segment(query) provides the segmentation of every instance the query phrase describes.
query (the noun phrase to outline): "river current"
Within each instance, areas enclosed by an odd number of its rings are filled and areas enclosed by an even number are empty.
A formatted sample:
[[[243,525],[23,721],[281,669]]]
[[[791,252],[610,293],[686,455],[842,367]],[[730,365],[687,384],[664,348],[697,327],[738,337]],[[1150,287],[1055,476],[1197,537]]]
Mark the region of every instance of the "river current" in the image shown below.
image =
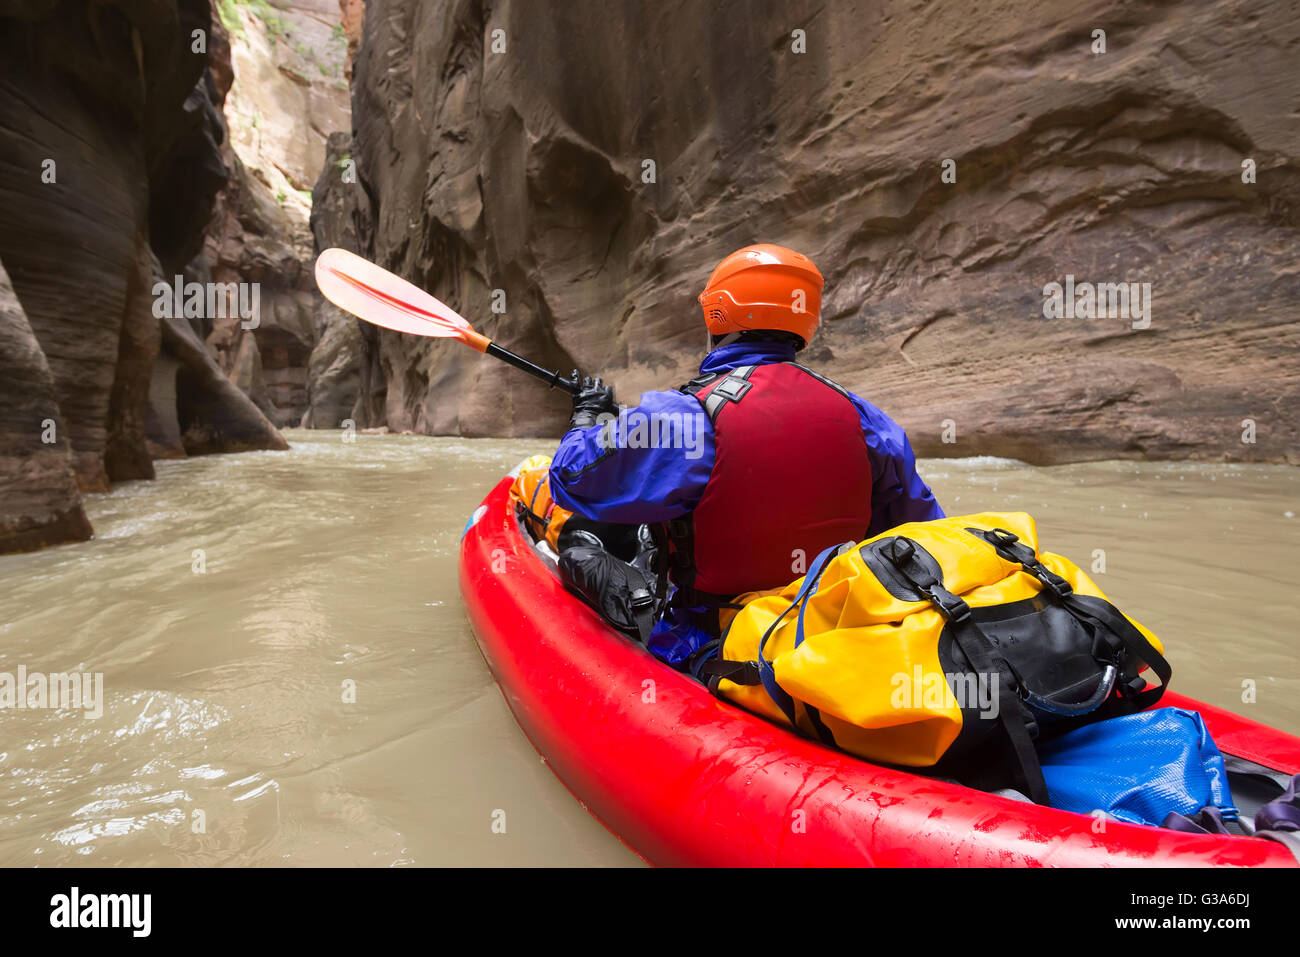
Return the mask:
[[[97,718],[74,710],[0,709],[0,865],[620,865],[640,862],[567,793],[518,729],[473,640],[456,585],[457,544],[467,517],[498,477],[523,457],[553,445],[543,440],[465,439],[288,431],[292,449],[158,462],[156,481],[125,483],[86,501],[97,536],[89,542],[0,559],[0,672],[102,674]],[[1083,565],[1113,601],[1163,638],[1178,691],[1300,734],[1300,669],[1296,664],[1297,603],[1291,576],[1300,547],[1300,469],[1184,463],[1106,462],[1044,468],[995,459],[922,460],[920,469],[948,514],[1021,509],[1037,517],[1042,545]]]

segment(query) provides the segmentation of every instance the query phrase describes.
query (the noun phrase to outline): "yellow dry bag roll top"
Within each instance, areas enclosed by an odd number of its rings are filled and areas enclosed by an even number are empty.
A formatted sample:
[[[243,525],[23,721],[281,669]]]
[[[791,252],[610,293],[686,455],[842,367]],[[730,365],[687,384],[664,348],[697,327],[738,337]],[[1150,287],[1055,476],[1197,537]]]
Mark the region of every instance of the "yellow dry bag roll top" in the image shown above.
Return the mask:
[[[874,761],[928,771],[983,788],[1017,787],[1039,803],[1048,803],[1033,743],[1085,723],[1152,706],[1169,681],[1170,670],[1157,637],[1117,610],[1080,568],[1061,556],[1038,552],[1034,520],[1026,513],[984,513],[901,526],[861,543],[847,543],[819,555],[808,574],[775,594],[747,595],[722,640],[720,656],[700,670],[715,693],[803,733]],[[1163,684],[1149,690],[1139,672],[1150,665]]]

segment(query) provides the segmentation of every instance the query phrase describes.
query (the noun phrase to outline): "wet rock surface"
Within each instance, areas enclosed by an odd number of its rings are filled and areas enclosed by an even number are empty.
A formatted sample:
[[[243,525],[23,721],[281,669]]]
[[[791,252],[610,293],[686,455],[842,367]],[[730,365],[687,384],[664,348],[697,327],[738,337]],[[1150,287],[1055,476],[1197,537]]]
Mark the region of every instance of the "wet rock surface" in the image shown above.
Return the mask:
[[[310,356],[308,372],[309,406],[302,425],[313,428],[339,428],[348,420],[363,428],[383,419],[383,390],[374,391],[374,384],[383,382],[382,371],[377,366],[376,331],[317,295],[314,318],[317,341]],[[337,132],[329,138],[326,162],[314,189],[311,219],[315,255],[332,246],[360,253],[360,234],[368,228],[369,210],[365,194],[357,188],[351,135]]]
[[[1295,90],[1300,87],[1300,24],[1284,2],[1077,5],[1014,2],[976,20],[961,5],[693,2],[564,3],[370,0],[354,71],[355,157],[373,216],[361,250],[457,307],[488,335],[544,364],[604,372],[624,400],[689,379],[704,347],[696,295],[722,255],[757,240],[805,250],[827,276],[823,331],[804,358],[878,404],[907,427],[920,455],[1007,454],[1039,464],[1115,456],[1300,462],[1300,277],[1295,268],[1300,192]],[[386,423],[397,429],[482,435],[557,434],[568,406],[558,394],[455,345],[382,333],[377,338]],[[1142,318],[1044,318],[1044,287],[1072,276],[1080,283],[1151,283],[1149,327]],[[490,311],[494,290],[504,291],[506,312]]]
[[[24,372],[0,379],[0,406],[17,410],[11,444],[3,446],[0,550],[29,546],[46,526],[53,541],[69,528],[83,537],[79,512],[53,450],[38,456],[6,454],[39,441],[40,427],[24,410],[29,402],[47,400],[27,393],[42,364],[48,373],[53,416],[81,491],[101,491],[112,481],[153,477],[154,426],[175,416],[177,409],[157,408],[149,399],[160,354],[177,361],[155,311],[154,281],[180,272],[200,248],[214,196],[229,175],[219,151],[224,134],[205,42],[213,32],[207,1],[94,4],[53,0],[35,3],[0,3],[0,207],[0,259],[21,310],[7,309],[1,322],[15,351],[4,360]],[[237,389],[219,398],[204,391],[188,428],[219,437],[194,448],[284,448],[284,439]],[[242,433],[225,427],[230,418],[246,421],[249,410],[261,420]],[[171,396],[178,403],[196,398],[184,386]]]
[[[54,391],[54,381],[44,356],[4,270],[0,265],[0,381],[5,384],[7,401],[0,408],[0,475],[4,482],[4,494],[0,504],[0,550],[20,551],[89,538],[92,531],[81,504],[72,457]]]

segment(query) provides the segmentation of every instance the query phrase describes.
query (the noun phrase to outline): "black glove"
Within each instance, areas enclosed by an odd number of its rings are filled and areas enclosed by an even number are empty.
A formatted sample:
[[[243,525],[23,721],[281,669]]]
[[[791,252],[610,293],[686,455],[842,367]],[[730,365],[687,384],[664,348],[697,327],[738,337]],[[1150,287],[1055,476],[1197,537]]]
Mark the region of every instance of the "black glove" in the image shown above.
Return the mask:
[[[612,388],[604,385],[601,378],[583,377],[579,392],[573,397],[573,411],[570,428],[586,428],[596,424],[599,416],[603,414],[613,414],[617,411]],[[573,374],[575,380],[579,377],[576,368]]]

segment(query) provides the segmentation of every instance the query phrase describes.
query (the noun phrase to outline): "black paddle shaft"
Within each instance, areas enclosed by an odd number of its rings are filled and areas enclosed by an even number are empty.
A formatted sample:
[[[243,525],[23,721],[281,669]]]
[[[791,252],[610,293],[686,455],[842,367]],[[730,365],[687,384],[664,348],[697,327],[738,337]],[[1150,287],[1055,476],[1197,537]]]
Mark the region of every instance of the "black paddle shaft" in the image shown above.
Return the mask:
[[[533,363],[493,343],[489,343],[484,353],[508,363],[517,368],[545,381],[553,388],[559,388],[573,395],[577,395],[580,389],[580,383],[577,378],[568,378],[563,376],[557,371],[548,370]]]

